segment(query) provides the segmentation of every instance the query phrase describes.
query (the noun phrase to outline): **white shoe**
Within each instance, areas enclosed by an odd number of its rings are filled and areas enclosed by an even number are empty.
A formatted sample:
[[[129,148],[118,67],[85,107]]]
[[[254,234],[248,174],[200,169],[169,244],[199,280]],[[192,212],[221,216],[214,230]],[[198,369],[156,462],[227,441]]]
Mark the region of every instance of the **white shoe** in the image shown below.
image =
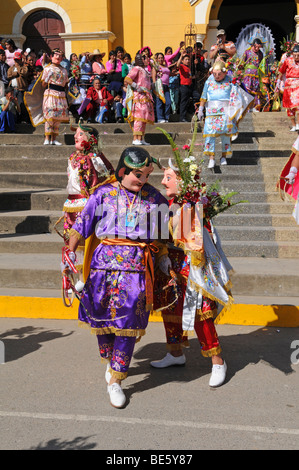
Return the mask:
[[[253,108],[253,112],[255,113],[259,113],[260,111],[255,108]]]
[[[225,362],[225,360],[223,364],[223,365],[214,364],[212,368],[212,373],[210,378],[209,385],[211,387],[217,387],[221,386],[224,382],[226,377],[227,366]]]
[[[296,126],[293,126],[290,130],[290,132],[295,132],[296,130]]]
[[[186,361],[186,358],[184,354],[180,356],[176,357],[169,353],[167,353],[167,355],[162,359],[157,361],[153,361],[149,364],[153,367],[158,368],[165,368],[171,366],[181,366],[185,365]]]
[[[142,142],[141,141],[136,139],[137,140],[133,140],[132,143],[132,145],[142,145]]]
[[[108,363],[106,368],[105,377],[106,382],[109,386],[110,381],[112,377],[112,374],[110,372],[110,363]]]
[[[227,165],[227,161],[225,157],[221,157],[220,161],[220,165]]]
[[[63,144],[61,143],[56,140],[55,140],[50,143],[53,145],[61,146]]]
[[[231,139],[232,142],[236,140],[238,138],[238,134],[236,134],[232,136]]]
[[[299,124],[296,124],[295,128],[296,126],[296,131],[299,131]]]
[[[158,123],[163,123],[167,122],[163,119],[161,120],[159,120]]]
[[[75,285],[75,290],[76,288],[77,292],[81,292],[83,289],[85,284],[80,279]]]
[[[45,140],[43,145],[50,145],[50,140],[46,139]]]
[[[126,398],[120,385],[116,383],[111,384],[113,385],[108,385],[107,388],[108,393],[110,397],[110,402],[113,407],[117,408],[121,408],[125,405],[126,401]]]
[[[209,161],[208,168],[211,169],[215,167],[215,160],[214,159],[210,159]]]
[[[142,142],[142,145],[146,145],[147,146],[152,145],[144,140],[140,141]]]

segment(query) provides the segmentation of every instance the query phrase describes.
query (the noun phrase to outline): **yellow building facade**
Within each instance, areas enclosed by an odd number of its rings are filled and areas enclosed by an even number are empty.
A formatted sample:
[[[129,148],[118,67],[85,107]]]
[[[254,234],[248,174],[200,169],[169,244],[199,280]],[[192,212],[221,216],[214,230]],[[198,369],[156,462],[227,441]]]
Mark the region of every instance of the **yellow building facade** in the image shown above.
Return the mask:
[[[280,39],[294,30],[299,41],[299,0],[280,0],[272,2],[265,0],[242,1],[238,0],[61,0],[57,1],[39,0],[8,0],[1,5],[0,32],[2,38],[12,38],[19,47],[30,47],[36,49],[36,43],[39,48],[43,41],[50,46],[60,43],[68,57],[72,52],[79,53],[93,50],[97,48],[106,53],[120,45],[133,56],[142,46],[150,46],[153,52],[164,51],[166,45],[176,49],[181,41],[186,39],[192,42],[197,39],[202,41],[207,50],[215,41],[218,27],[231,30],[234,34],[253,18],[260,18],[263,23],[268,22]]]

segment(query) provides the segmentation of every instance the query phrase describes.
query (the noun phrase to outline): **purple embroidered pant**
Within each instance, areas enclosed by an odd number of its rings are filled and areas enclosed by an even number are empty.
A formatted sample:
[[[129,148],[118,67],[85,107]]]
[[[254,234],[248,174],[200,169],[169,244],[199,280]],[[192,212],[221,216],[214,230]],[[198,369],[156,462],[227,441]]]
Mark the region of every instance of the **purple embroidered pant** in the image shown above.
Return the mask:
[[[113,334],[97,335],[100,354],[103,359],[110,360],[110,371],[113,377],[122,380],[126,378],[128,373],[129,366],[132,358],[135,345],[136,339],[135,337],[122,336],[117,336]]]

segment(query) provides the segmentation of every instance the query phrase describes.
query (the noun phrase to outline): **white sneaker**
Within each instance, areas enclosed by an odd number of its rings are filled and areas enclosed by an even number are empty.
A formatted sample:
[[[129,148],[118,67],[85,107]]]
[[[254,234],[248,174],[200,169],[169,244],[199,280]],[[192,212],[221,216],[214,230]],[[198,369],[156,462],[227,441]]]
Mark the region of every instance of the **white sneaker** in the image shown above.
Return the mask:
[[[296,131],[299,131],[299,124],[296,124],[295,128],[296,126]]]
[[[117,408],[121,408],[125,405],[126,401],[126,398],[120,385],[116,383],[111,384],[113,385],[108,385],[107,388],[108,393],[110,397],[110,402],[113,407]]]
[[[159,120],[158,123],[163,123],[167,122],[163,119],[161,120]]]
[[[290,130],[290,132],[295,132],[296,130],[296,126],[293,126]]]
[[[221,157],[220,161],[220,165],[227,165],[227,161],[225,157]]]
[[[46,139],[45,140],[43,145],[50,145],[50,140]]]
[[[147,146],[152,145],[144,140],[140,141],[142,142],[142,145],[146,145]]]
[[[212,373],[210,378],[209,385],[211,387],[217,387],[221,386],[224,382],[226,377],[227,366],[225,362],[225,360],[223,364],[223,365],[214,364],[212,368]]]
[[[232,136],[231,139],[232,142],[236,140],[238,138],[238,134],[236,134]]]
[[[153,361],[149,364],[153,367],[158,368],[165,368],[171,366],[181,366],[185,365],[186,361],[186,358],[184,354],[180,356],[176,357],[169,353],[167,353],[167,355],[162,359],[157,361]]]
[[[55,140],[50,143],[53,145],[61,146],[63,144],[61,143],[56,140]]]
[[[106,368],[105,377],[106,383],[109,385],[112,375],[110,372],[110,363],[108,363]]]
[[[208,168],[211,169],[215,167],[215,160],[214,159],[210,159],[209,161]]]
[[[260,111],[255,108],[253,108],[253,112],[255,113],[259,113]]]
[[[132,145],[142,145],[142,142],[139,140],[137,139],[132,141]]]

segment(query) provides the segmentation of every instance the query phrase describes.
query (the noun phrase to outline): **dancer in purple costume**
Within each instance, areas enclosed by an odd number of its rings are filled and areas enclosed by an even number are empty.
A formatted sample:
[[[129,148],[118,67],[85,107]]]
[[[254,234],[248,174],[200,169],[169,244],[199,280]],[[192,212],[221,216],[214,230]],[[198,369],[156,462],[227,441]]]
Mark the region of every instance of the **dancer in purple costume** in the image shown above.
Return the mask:
[[[158,163],[142,148],[130,147],[123,151],[115,173],[117,181],[100,187],[89,199],[84,209],[70,232],[70,248],[74,253],[81,238],[88,239],[85,257],[86,266],[90,261],[89,272],[85,285],[79,309],[79,320],[84,324],[88,324],[97,336],[101,357],[109,361],[105,375],[111,404],[119,409],[125,405],[126,399],[121,387],[121,381],[126,378],[136,342],[145,333],[153,301],[153,287],[154,263],[161,268],[168,253],[166,245],[168,234],[161,234],[161,227],[167,227],[168,207],[167,200],[152,186],[147,183],[148,178],[153,169],[153,163]]]

